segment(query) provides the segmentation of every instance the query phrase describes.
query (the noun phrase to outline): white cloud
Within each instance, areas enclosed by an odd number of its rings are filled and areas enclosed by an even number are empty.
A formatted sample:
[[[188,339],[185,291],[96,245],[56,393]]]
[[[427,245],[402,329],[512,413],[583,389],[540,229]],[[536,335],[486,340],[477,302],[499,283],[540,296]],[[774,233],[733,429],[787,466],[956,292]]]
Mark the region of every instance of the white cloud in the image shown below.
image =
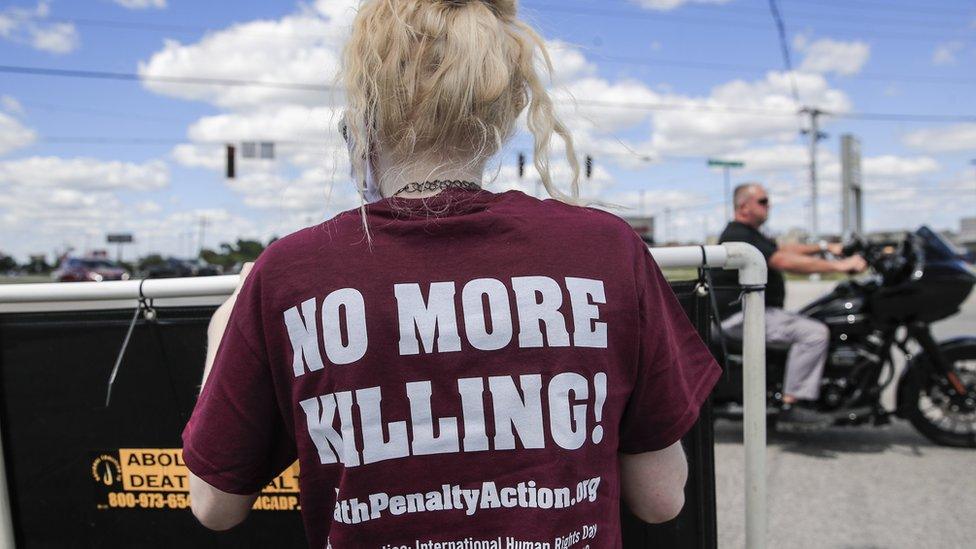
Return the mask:
[[[79,46],[79,38],[75,26],[71,23],[50,23],[45,21],[50,12],[49,5],[47,1],[41,1],[33,8],[10,7],[0,12],[0,36],[12,42],[29,45],[35,49],[57,54],[69,53]]]
[[[645,168],[651,164],[640,155],[665,158],[669,155],[741,154],[748,164],[746,172],[762,172],[772,184],[792,188],[798,204],[804,191],[806,149],[796,143],[799,124],[790,81],[795,78],[802,102],[839,114],[851,110],[849,97],[829,84],[823,73],[773,71],[756,80],[732,80],[699,95],[683,94],[672,86],[653,86],[637,80],[602,77],[583,48],[553,39],[548,42],[555,67],[552,92],[561,116],[573,132],[579,154],[593,154],[597,159],[595,179],[581,182],[583,195],[635,207],[640,204],[634,191],[615,191],[614,168]],[[190,143],[173,148],[172,158],[181,165],[221,171],[224,161],[222,143],[250,140],[275,140],[279,159],[271,163],[255,161],[238,163],[238,178],[223,182],[249,207],[279,218],[274,233],[283,234],[283,228],[310,218],[320,219],[360,204],[348,176],[348,157],[334,127],[343,98],[323,91],[250,87],[181,85],[147,81],[143,85],[158,93],[216,105],[223,112],[196,120],[186,131]],[[356,1],[320,1],[283,18],[238,24],[210,34],[195,43],[168,42],[140,65],[141,74],[329,84],[334,80],[338,57]],[[515,177],[514,152],[506,149],[498,156],[505,159],[496,178],[487,188],[498,191],[514,188],[536,195],[537,179],[530,162],[524,179]],[[869,48],[843,42],[845,55],[816,70],[846,74],[859,71],[869,56]],[[708,202],[692,193],[676,196],[656,191],[646,209]],[[553,177],[559,187],[568,191],[569,170],[557,138],[552,151]],[[673,214],[672,225],[694,231],[705,209]],[[836,171],[836,161],[828,151],[821,153],[824,167]],[[806,54],[811,65],[823,46],[810,47]],[[528,141],[523,118],[518,141]],[[675,7],[685,2],[669,2],[657,8]],[[642,108],[643,103],[661,108]]]
[[[167,0],[113,0],[116,4],[127,9],[134,9],[138,10],[145,9],[163,9],[167,7]]]
[[[20,115],[25,113],[24,109],[21,103],[15,98],[9,95],[2,95],[0,98],[0,107],[13,114]]]
[[[827,38],[810,42],[807,38],[801,35],[794,40],[794,45],[805,55],[799,69],[803,71],[821,73],[834,73],[847,76],[859,73],[870,57],[870,47],[867,43],[860,41],[839,41]]]
[[[564,84],[581,78],[591,76],[596,73],[596,65],[589,61],[575,46],[560,40],[550,40],[545,43],[553,66],[552,81],[554,85]],[[545,65],[539,62],[538,70],[542,71]]]
[[[657,11],[669,11],[687,4],[711,4],[715,5],[726,4],[732,0],[630,0],[634,3],[644,8]]]
[[[147,215],[160,212],[163,207],[156,202],[151,200],[145,200],[147,201],[142,201],[135,204],[135,208],[138,213],[145,215]]]
[[[104,248],[105,233],[114,232],[133,232],[137,243],[125,253],[130,258],[138,252],[161,251],[165,254],[188,255],[196,253],[200,215],[209,221],[206,233],[209,245],[253,235],[268,238],[252,219],[231,213],[223,209],[192,209],[180,208],[179,212],[161,217],[163,206],[153,199],[122,200],[123,193],[156,191],[168,186],[169,176],[165,164],[157,160],[139,164],[81,158],[34,157],[20,160],[0,161],[0,234],[5,235],[4,252],[24,257],[31,253],[40,253],[72,245],[80,254],[94,248]]]
[[[187,132],[189,137],[195,141],[226,141],[265,140],[282,142],[309,141],[314,140],[322,144],[327,137],[332,137],[336,142],[340,139],[337,127],[340,112],[338,108],[326,107],[311,107],[300,105],[285,105],[240,113],[228,113],[201,118],[190,126]]]
[[[121,189],[136,190],[152,190],[166,187],[169,183],[168,167],[160,160],[140,164],[117,161],[105,161],[86,157],[68,158],[35,156],[28,158],[0,161],[0,188],[14,188],[28,186],[34,188],[45,187],[49,189],[69,189],[79,191],[117,190]]]
[[[756,140],[793,141],[799,128],[798,119],[790,114],[798,109],[791,93],[790,73],[770,71],[763,80],[752,81],[736,80],[717,86],[707,97],[663,96],[663,102],[672,106],[653,114],[653,131],[649,145],[654,151],[666,154],[688,154],[711,155],[744,149]],[[809,73],[795,73],[795,79],[800,96],[804,102],[832,112],[845,112],[851,109],[850,101],[842,91],[830,87],[822,75]]]
[[[319,2],[317,9],[307,8],[277,20],[258,20],[234,25],[226,29],[209,33],[197,43],[185,45],[175,40],[165,40],[163,49],[138,64],[139,75],[146,76],[209,78],[266,82],[269,86],[235,86],[174,83],[146,80],[143,85],[154,92],[189,100],[204,101],[226,108],[238,109],[287,104],[298,104],[312,106],[336,103],[342,96],[332,87],[339,64],[340,48],[348,32],[349,17],[354,13],[355,0]],[[311,88],[274,87],[282,83],[308,84]]]
[[[957,63],[956,55],[964,49],[964,43],[960,41],[954,41],[938,44],[933,52],[932,61],[934,65],[951,65]]]
[[[728,160],[738,160],[744,162],[744,171],[754,172],[794,171],[804,168],[809,161],[809,149],[805,146],[797,144],[778,144],[773,146],[749,149],[726,155]],[[824,155],[830,154],[821,150],[818,160]]]
[[[193,144],[180,144],[175,146],[171,152],[171,157],[179,164],[186,167],[195,167],[218,170],[225,166],[226,159],[226,155],[224,147],[220,145],[210,144],[205,145]]]
[[[610,133],[632,127],[646,121],[651,115],[651,111],[627,105],[661,102],[661,96],[639,81],[625,80],[613,83],[601,78],[586,77],[552,90],[552,96],[557,105],[557,110],[566,120],[567,125],[575,131],[588,130]]]
[[[0,112],[0,156],[14,150],[28,146],[35,141],[37,136],[35,131],[25,126],[15,118],[5,113]],[[5,102],[5,106],[9,109]]]
[[[256,208],[277,211],[284,210],[302,214],[319,214],[327,210],[338,212],[359,206],[358,198],[345,172],[338,174],[339,178],[332,178],[326,169],[320,167],[305,169],[298,177],[292,178],[268,171],[255,171],[245,172],[235,179],[226,181],[229,188],[241,194],[246,205]]]
[[[976,149],[976,123],[962,123],[949,126],[923,129],[910,132],[903,137],[904,145],[928,152],[951,152],[972,150]]]
[[[935,159],[928,157],[917,157],[909,158],[892,155],[883,155],[875,157],[866,157],[862,159],[862,165],[865,181],[872,179],[910,179],[923,175],[937,172],[941,167]]]

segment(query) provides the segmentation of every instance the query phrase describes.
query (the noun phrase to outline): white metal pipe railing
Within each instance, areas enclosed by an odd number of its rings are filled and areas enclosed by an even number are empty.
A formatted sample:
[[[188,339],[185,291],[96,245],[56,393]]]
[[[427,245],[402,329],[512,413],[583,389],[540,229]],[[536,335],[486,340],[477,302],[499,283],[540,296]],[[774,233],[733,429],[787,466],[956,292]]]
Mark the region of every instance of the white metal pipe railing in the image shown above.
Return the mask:
[[[765,549],[767,511],[765,466],[766,454],[765,310],[764,291],[751,291],[744,294],[742,299],[744,319],[743,330],[743,390],[744,412],[743,422],[745,454],[745,546],[750,549]],[[660,248],[650,250],[660,267],[696,267],[703,266],[738,270],[739,284],[748,287],[764,287],[767,281],[767,266],[764,256],[754,247],[746,243],[732,242],[719,245]]]
[[[193,297],[230,295],[235,288],[239,279],[238,275],[117,281],[109,281],[97,283],[49,283],[0,285],[0,304],[9,303],[25,303],[62,302],[136,299],[140,297],[141,284],[143,297],[152,298]]]
[[[757,290],[743,294],[744,323],[743,327],[745,486],[745,520],[746,546],[750,549],[764,549],[766,533],[766,490],[765,467],[766,423],[764,291],[759,290],[767,282],[767,267],[764,257],[755,247],[742,243],[726,243],[721,245],[650,248],[650,252],[659,266],[665,268],[711,267],[737,270],[740,284]],[[230,295],[236,287],[239,279],[237,275],[178,279],[157,279],[103,282],[99,283],[55,283],[0,285],[0,303],[38,303],[137,299],[141,296],[150,299]],[[14,547],[12,519],[3,456],[0,452],[0,549]]]

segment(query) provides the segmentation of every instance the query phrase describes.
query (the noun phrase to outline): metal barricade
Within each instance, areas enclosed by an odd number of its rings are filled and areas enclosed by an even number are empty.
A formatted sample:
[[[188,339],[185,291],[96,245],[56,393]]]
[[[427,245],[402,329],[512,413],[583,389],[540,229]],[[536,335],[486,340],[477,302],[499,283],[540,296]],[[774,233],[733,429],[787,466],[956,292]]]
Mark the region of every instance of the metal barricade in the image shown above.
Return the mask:
[[[180,454],[180,434],[195,401],[205,357],[206,329],[214,309],[237,284],[234,276],[197,279],[89,284],[42,284],[0,287],[0,423],[4,461],[0,473],[0,547],[90,546],[94,547],[173,546],[256,547],[305,545],[298,508],[297,477],[289,469],[258,498],[258,508],[243,526],[219,535],[199,526],[186,507],[187,482]],[[662,525],[647,525],[624,513],[623,528],[626,547],[716,547],[715,486],[710,407],[706,403],[698,423],[684,439],[690,471],[685,507],[677,519]],[[762,324],[757,333],[754,313],[746,326],[746,384],[761,382],[762,391],[746,388],[747,487],[747,546],[762,547],[765,526],[763,461],[756,462],[756,447],[764,449],[765,415],[755,420],[756,396],[764,393],[764,357],[755,350],[762,349]],[[663,267],[706,266],[739,268],[745,284],[765,283],[765,262],[757,275],[755,248],[725,245],[651,250]],[[105,407],[106,382],[130,322],[139,292],[153,299],[154,318],[141,314],[132,333],[110,405]],[[678,283],[673,288],[699,331],[707,337],[709,312],[705,298],[695,294],[693,284]],[[745,302],[747,310],[762,309],[762,294]],[[64,310],[64,302],[72,302],[74,310]],[[758,426],[763,438],[756,440]]]

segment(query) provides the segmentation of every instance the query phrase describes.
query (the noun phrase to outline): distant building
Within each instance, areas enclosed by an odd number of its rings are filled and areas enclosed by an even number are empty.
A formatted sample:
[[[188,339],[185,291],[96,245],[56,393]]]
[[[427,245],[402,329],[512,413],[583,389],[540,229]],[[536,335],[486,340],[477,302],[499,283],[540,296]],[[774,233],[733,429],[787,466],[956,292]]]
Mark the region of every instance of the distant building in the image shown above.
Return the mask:
[[[646,243],[653,245],[656,243],[654,231],[655,229],[655,218],[652,216],[623,216],[622,219],[624,219]]]
[[[805,228],[794,227],[781,234],[774,235],[775,240],[780,244],[791,243],[809,243],[811,235]],[[821,233],[820,238],[829,242],[841,242],[841,236],[827,233]]]
[[[960,230],[956,238],[956,242],[961,246],[966,248],[967,250],[976,252],[976,217],[964,217],[960,219]]]

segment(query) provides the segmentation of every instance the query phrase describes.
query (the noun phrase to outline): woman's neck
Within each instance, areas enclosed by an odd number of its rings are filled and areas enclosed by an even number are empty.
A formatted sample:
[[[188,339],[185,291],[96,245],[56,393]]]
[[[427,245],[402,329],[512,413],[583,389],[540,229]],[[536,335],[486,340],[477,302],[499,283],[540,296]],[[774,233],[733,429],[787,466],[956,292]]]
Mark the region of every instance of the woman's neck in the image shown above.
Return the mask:
[[[445,157],[434,158],[418,155],[416,160],[401,161],[380,153],[375,160],[377,181],[383,197],[389,197],[409,183],[439,180],[444,181],[456,180],[467,181],[482,185],[485,160],[467,160],[449,159]],[[408,198],[421,198],[437,194],[440,190],[428,191],[406,191],[396,196]]]

